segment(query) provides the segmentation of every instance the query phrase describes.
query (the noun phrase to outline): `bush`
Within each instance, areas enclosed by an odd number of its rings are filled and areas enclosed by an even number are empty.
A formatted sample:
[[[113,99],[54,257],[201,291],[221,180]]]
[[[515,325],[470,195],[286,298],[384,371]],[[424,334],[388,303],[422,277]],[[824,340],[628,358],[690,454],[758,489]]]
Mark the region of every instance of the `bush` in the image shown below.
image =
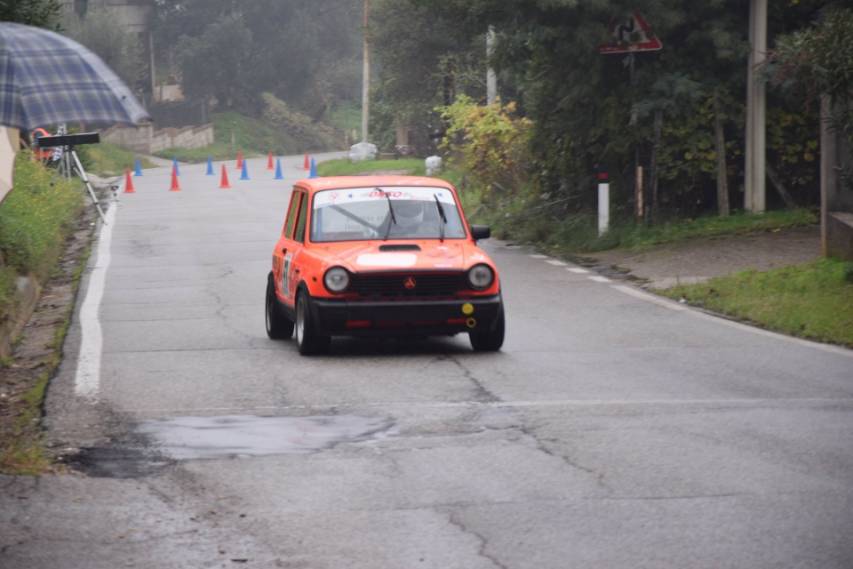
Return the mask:
[[[487,193],[494,188],[506,192],[516,190],[527,184],[530,159],[529,147],[532,125],[528,119],[517,116],[515,104],[511,102],[505,105],[498,103],[481,106],[463,94],[451,105],[440,109],[443,118],[449,123],[442,147],[460,160],[460,166],[473,177],[473,183],[486,189]]]
[[[74,220],[83,206],[83,193],[79,182],[62,178],[32,159],[31,154],[24,152],[17,157],[15,165],[14,188],[0,205],[0,250],[5,264],[13,268],[20,274],[32,274],[42,279],[48,275],[62,249],[63,241],[70,231]]]

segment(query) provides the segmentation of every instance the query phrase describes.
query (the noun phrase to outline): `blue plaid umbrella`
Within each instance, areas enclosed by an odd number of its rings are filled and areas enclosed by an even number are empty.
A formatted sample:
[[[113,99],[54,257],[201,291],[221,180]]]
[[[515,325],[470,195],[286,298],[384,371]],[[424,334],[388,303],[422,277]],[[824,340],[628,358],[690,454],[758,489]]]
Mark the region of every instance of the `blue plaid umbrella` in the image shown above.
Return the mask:
[[[48,30],[12,23],[0,23],[0,125],[15,127],[26,131],[55,124],[80,122],[105,125],[118,123],[133,124],[150,118],[128,88],[100,58],[73,40]]]

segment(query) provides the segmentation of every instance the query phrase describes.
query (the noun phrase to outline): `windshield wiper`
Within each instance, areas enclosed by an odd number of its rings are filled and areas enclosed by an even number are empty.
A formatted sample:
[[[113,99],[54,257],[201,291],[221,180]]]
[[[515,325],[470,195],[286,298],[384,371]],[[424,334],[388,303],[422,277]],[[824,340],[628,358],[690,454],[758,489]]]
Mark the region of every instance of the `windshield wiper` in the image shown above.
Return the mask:
[[[393,207],[391,203],[391,199],[388,193],[377,187],[376,189],[380,192],[386,197],[388,204],[389,211],[391,219],[391,223],[389,223],[383,240],[387,241],[389,237],[392,226],[397,224],[396,218]]]
[[[434,197],[438,212],[442,222],[440,226],[440,241],[443,242],[445,233],[445,227],[447,224],[447,218],[444,210],[437,195],[434,193]]]

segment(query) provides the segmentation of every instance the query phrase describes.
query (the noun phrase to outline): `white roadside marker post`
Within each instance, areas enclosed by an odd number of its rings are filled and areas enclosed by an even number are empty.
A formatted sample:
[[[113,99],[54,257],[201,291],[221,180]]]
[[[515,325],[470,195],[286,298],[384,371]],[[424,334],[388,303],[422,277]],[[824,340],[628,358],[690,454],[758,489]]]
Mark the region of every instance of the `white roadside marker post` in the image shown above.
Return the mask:
[[[609,228],[609,216],[610,212],[609,193],[609,180],[607,172],[598,172],[597,176],[598,182],[598,233],[599,237],[605,234]]]

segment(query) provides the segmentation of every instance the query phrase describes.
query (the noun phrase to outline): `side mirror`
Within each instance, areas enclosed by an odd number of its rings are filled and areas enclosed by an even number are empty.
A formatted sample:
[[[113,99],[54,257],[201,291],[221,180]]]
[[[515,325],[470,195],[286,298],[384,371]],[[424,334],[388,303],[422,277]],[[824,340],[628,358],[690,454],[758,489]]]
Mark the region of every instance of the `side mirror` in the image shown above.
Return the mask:
[[[470,226],[472,238],[476,241],[490,238],[491,233],[489,226],[481,225],[472,225]]]

